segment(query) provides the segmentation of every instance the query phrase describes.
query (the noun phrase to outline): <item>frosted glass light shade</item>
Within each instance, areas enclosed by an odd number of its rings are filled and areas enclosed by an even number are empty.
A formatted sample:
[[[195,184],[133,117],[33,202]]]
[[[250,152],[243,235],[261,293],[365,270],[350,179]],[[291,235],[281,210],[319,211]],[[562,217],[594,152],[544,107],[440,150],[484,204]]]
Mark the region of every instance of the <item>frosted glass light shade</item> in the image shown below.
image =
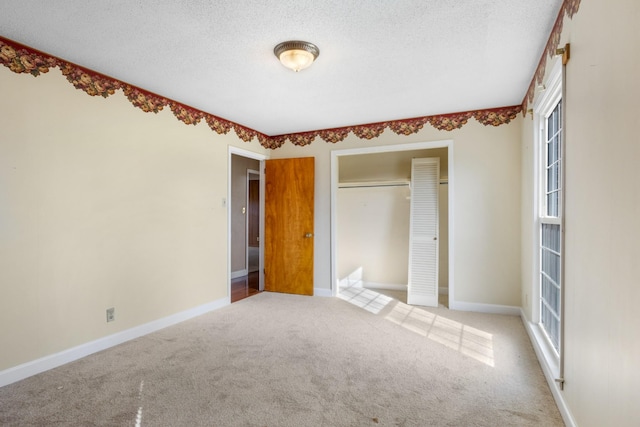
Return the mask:
[[[274,49],[274,53],[285,67],[297,72],[310,66],[319,55],[319,49],[311,43],[302,41],[289,41],[278,44]]]

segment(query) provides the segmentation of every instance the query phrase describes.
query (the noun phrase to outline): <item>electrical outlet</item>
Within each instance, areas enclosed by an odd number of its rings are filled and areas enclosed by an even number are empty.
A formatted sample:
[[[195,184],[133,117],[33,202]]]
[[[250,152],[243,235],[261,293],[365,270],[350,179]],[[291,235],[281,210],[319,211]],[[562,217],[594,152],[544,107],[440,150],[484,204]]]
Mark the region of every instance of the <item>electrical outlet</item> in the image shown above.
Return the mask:
[[[108,308],[106,311],[106,320],[107,322],[111,322],[115,320],[115,308],[111,307],[113,308]]]

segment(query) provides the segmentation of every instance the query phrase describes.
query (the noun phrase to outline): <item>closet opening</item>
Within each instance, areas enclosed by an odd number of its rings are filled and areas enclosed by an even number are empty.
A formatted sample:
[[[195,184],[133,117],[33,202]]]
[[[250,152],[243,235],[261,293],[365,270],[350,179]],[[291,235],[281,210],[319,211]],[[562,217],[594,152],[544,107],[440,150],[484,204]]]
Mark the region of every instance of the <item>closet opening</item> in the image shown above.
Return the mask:
[[[453,141],[432,142],[350,150],[337,150],[332,153],[332,254],[333,295],[365,300],[381,294],[406,303],[447,307],[453,298],[453,281],[449,279],[452,266],[449,255],[453,251],[450,244],[452,209],[451,193],[453,173],[452,161]],[[429,158],[439,165],[439,172],[433,172],[433,180],[429,192],[434,193],[432,199],[418,203],[418,211],[425,210],[424,206],[437,203],[432,209],[436,222],[434,234],[424,239],[426,252],[419,253],[418,260],[433,257],[431,265],[420,265],[412,269],[410,263],[411,252],[416,253],[416,246],[411,244],[411,233],[415,236],[416,224],[411,225],[412,213],[412,193],[416,195],[416,188],[412,188],[412,160]],[[432,297],[428,303],[421,297],[415,298],[418,280],[421,271],[427,271]]]

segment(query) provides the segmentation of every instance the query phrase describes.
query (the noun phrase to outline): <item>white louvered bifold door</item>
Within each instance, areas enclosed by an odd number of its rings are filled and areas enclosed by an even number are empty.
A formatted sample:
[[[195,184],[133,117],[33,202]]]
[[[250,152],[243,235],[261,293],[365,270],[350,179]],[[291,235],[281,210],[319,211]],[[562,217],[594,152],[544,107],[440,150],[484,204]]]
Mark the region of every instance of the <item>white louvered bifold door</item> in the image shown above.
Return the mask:
[[[409,275],[407,304],[438,307],[438,194],[440,167],[439,158],[412,159],[411,190],[410,226]]]

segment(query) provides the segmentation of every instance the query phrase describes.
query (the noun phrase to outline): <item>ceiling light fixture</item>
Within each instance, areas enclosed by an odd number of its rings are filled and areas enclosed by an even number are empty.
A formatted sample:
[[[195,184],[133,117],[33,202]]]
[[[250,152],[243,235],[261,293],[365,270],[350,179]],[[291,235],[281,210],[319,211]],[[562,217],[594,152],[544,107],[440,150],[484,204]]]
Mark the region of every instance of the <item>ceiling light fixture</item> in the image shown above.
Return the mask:
[[[319,55],[320,52],[317,46],[311,43],[303,41],[286,41],[275,46],[274,53],[285,67],[289,68],[296,72],[297,72],[310,66]]]

